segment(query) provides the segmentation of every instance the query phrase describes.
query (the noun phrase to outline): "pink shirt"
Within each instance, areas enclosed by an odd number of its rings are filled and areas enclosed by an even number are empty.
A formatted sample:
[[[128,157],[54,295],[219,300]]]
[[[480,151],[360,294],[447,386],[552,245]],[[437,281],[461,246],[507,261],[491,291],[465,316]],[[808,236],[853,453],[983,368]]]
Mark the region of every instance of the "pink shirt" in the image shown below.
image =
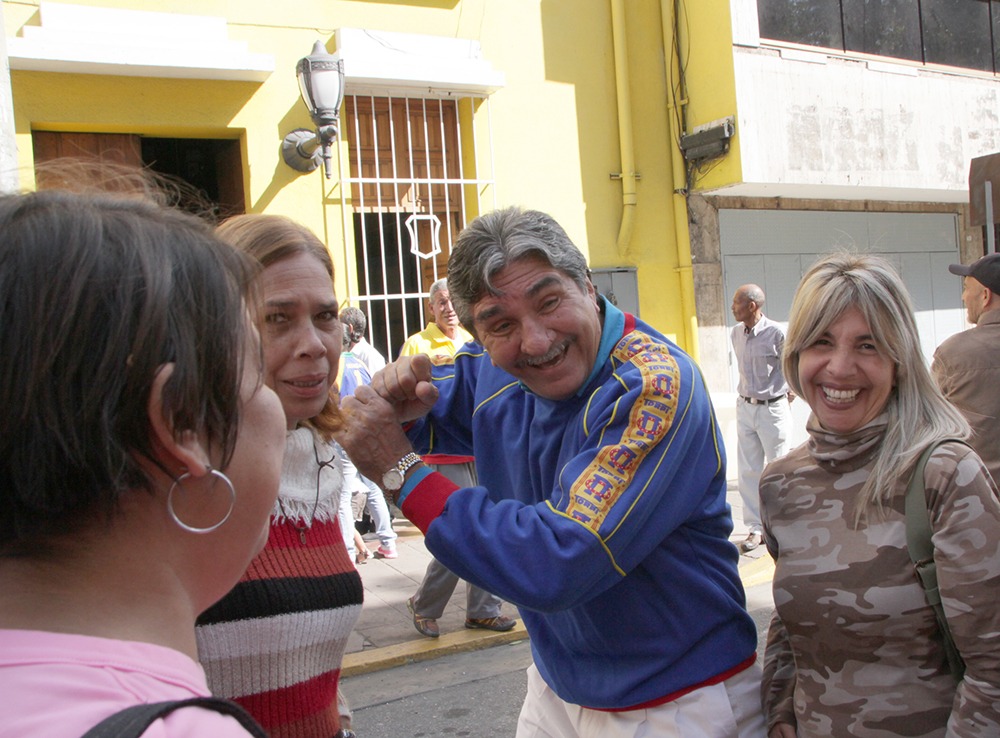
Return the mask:
[[[172,649],[147,643],[38,631],[0,629],[0,738],[72,738],[80,736],[110,714],[137,703],[183,699],[210,695],[202,667],[189,657]],[[247,738],[248,734],[234,718],[198,708],[183,708],[154,723],[143,735],[149,738],[201,736],[215,738]]]

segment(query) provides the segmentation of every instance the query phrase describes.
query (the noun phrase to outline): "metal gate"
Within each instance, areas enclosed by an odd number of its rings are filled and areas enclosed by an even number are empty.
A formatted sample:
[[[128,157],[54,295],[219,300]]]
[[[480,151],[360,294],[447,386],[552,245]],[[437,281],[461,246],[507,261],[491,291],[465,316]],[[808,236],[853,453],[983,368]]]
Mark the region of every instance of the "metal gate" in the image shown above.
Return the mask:
[[[487,102],[478,98],[437,99],[354,96],[345,100],[343,133],[349,144],[351,176],[342,180],[342,185],[350,185],[351,202],[348,210],[352,219],[358,291],[355,302],[368,316],[369,341],[391,361],[408,335],[423,329],[429,285],[446,274],[451,245],[469,218],[476,216],[484,192],[494,190],[492,144]],[[487,104],[486,116],[473,115],[478,104]],[[477,141],[477,126],[485,129],[486,142]],[[481,143],[488,156],[478,155]]]

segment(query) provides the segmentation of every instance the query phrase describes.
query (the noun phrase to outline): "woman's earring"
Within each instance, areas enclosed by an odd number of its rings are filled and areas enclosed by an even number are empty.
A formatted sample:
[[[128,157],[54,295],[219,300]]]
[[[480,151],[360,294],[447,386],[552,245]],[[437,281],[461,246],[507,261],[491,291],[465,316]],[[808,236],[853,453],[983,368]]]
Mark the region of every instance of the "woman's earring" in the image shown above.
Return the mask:
[[[229,507],[221,520],[214,524],[206,527],[194,527],[181,520],[174,509],[173,502],[174,492],[178,489],[183,490],[183,480],[191,476],[189,472],[184,473],[174,481],[168,492],[167,501],[168,512],[173,521],[182,529],[190,533],[201,534],[209,533],[217,529],[225,523],[231,515],[235,505],[236,494],[234,486],[230,479],[223,472],[213,469],[209,469],[210,474],[218,480],[222,481],[228,488],[230,498]],[[213,490],[215,485],[213,481]]]

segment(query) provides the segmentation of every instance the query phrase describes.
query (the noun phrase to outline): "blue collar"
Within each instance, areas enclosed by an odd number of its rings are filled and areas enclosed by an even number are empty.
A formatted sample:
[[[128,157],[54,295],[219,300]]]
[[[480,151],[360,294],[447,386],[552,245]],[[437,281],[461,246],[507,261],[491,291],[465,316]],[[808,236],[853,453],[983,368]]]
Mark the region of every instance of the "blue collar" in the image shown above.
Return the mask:
[[[586,388],[590,385],[609,358],[612,351],[621,339],[625,324],[625,314],[613,305],[603,296],[599,294],[599,303],[601,307],[603,319],[601,339],[594,365],[590,374],[575,395],[580,397]]]

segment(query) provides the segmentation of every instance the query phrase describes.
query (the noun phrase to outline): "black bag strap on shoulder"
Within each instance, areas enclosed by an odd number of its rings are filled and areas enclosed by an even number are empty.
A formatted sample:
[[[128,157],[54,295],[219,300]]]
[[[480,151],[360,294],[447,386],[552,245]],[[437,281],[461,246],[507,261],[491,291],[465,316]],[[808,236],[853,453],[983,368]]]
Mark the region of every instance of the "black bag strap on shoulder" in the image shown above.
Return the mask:
[[[917,462],[906,493],[905,508],[907,547],[917,575],[921,582],[928,602],[934,610],[941,634],[946,655],[952,673],[959,682],[964,675],[965,665],[954,643],[944,611],[938,586],[928,507],[926,497],[924,473],[927,462],[933,452],[943,441],[939,441],[928,446],[922,453]],[[961,442],[957,439],[945,439]]]
[[[183,700],[135,705],[120,711],[108,717],[86,732],[82,738],[139,738],[153,722],[180,708],[199,707],[232,716],[255,738],[268,738],[267,734],[244,708],[231,701],[214,697],[197,697]]]

